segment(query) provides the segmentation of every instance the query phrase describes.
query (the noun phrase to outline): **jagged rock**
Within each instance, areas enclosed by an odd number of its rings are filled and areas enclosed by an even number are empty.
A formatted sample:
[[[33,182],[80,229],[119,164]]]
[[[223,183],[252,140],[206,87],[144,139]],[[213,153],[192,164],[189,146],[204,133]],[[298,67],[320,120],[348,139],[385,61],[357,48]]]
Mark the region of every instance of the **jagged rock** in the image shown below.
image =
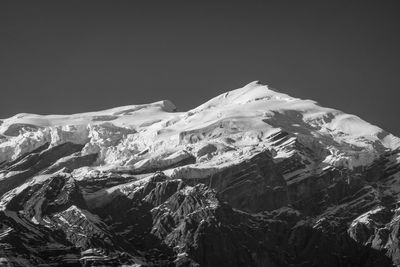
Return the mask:
[[[0,172],[0,174],[4,174],[4,177],[0,181],[0,195],[2,195],[6,192],[24,183],[28,179],[46,168],[50,166],[59,159],[81,150],[83,146],[81,145],[70,143],[65,143],[58,146],[52,147],[42,151],[42,150],[34,154],[30,154],[22,158],[19,162],[14,164],[9,167],[4,171]]]
[[[211,153],[217,151],[217,147],[215,145],[211,144],[208,144],[200,148],[197,152],[197,156],[198,158]]]
[[[88,154],[83,156],[78,152],[66,157],[60,159],[51,166],[46,170],[42,173],[47,173],[49,174],[54,173],[64,168],[71,170],[77,169],[81,167],[88,166],[92,165],[96,160],[98,155],[96,154]]]
[[[234,207],[245,211],[256,212],[276,209],[288,204],[287,189],[286,183],[280,173],[276,171],[277,168],[273,162],[271,154],[267,151],[256,154],[256,155],[237,164],[234,164],[222,170],[207,177],[199,177],[195,179],[183,179],[188,183],[203,183],[218,191],[222,198]]]

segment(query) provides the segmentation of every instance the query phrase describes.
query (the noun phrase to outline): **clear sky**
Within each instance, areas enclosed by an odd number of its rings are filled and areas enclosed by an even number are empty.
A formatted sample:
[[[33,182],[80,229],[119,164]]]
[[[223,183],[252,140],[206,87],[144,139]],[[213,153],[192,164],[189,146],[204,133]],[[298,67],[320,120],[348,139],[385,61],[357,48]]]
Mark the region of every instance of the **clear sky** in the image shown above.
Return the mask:
[[[0,4],[0,119],[22,112],[46,114],[83,112],[130,104],[137,104],[169,99],[176,104],[181,111],[190,109],[223,92],[240,87],[254,80],[258,80],[293,96],[316,100],[322,105],[355,114],[395,134],[400,136],[400,87],[400,1],[323,1],[187,1],[117,1],[34,1],[2,0]]]

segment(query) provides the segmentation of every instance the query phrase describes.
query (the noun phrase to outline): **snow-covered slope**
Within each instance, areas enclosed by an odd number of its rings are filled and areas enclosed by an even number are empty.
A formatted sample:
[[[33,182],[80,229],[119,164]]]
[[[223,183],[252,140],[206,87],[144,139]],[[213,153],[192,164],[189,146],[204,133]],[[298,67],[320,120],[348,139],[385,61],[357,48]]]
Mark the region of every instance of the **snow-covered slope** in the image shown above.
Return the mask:
[[[321,160],[324,164],[338,166],[344,165],[352,167],[370,163],[382,153],[400,147],[400,139],[364,121],[357,116],[346,114],[340,111],[322,107],[313,101],[298,99],[270,89],[266,86],[253,82],[242,88],[231,91],[216,97],[194,109],[187,112],[175,112],[176,106],[167,100],[145,105],[126,106],[102,111],[68,115],[49,115],[19,114],[4,120],[0,127],[0,143],[0,162],[14,159],[48,142],[52,145],[68,142],[85,144],[84,153],[100,153],[98,164],[109,164],[121,166],[135,165],[140,161],[159,155],[172,154],[178,151],[186,150],[194,153],[210,143],[218,147],[217,151],[207,154],[207,159],[203,157],[201,164],[219,164],[226,160],[230,160],[241,154],[253,149],[266,149],[277,150],[279,157],[286,157],[287,146],[276,147],[267,140],[270,136],[280,131],[290,134],[291,138],[296,139],[324,155]],[[228,153],[220,153],[225,150],[232,151]]]

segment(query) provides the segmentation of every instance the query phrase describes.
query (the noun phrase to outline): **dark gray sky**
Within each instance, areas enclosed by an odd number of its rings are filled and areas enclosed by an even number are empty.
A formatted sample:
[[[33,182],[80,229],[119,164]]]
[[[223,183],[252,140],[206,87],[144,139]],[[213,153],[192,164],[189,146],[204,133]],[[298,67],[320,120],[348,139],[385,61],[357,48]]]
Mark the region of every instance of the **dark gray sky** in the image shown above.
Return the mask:
[[[337,108],[349,113],[353,113],[400,136],[400,92],[400,5],[398,0],[374,1],[236,1],[98,1],[34,1],[2,0],[0,4],[0,119],[21,112],[46,114],[57,113],[72,113],[109,108],[122,105],[146,103],[169,98],[182,110],[190,109],[223,92],[240,87],[254,80],[258,80],[293,96],[313,99],[328,107]]]

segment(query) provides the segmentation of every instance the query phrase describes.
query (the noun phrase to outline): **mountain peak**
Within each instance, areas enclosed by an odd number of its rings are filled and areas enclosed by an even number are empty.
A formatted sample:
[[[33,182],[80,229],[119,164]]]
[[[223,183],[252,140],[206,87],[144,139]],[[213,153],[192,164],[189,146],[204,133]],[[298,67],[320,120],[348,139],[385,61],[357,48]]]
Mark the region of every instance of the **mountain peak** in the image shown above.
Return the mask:
[[[175,104],[171,101],[167,99],[168,100],[164,100],[157,102],[155,102],[155,104],[159,104],[162,110],[166,112],[176,112],[177,110],[177,108]]]
[[[255,80],[245,85],[244,88],[252,87],[263,86],[265,85],[263,84],[258,80]]]

